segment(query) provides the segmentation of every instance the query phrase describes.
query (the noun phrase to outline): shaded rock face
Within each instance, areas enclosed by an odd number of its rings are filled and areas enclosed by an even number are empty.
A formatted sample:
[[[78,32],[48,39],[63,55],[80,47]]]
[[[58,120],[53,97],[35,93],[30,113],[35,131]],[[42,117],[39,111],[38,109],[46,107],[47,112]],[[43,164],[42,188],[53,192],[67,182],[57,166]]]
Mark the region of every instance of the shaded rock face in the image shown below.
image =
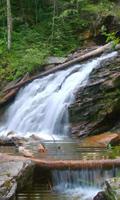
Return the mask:
[[[119,33],[120,27],[120,22],[119,17],[108,14],[109,15],[103,16],[98,16],[96,21],[94,25],[93,34],[93,38],[94,42],[98,45],[105,44],[106,42],[107,37],[104,34],[103,36],[102,30],[103,26],[105,28],[105,32],[107,33],[114,32],[116,33],[116,37],[120,37],[120,31]]]
[[[105,194],[105,192],[99,192],[94,198],[93,200],[111,200],[107,198]]]
[[[11,199],[13,198],[18,187],[21,188],[23,187],[23,183],[24,185],[27,179],[28,180],[32,173],[33,169],[33,164],[31,163],[32,162],[21,157],[21,159],[20,159],[16,157],[16,158],[12,156],[12,157],[8,155],[4,154],[0,154],[0,199],[3,200]]]
[[[90,75],[88,85],[83,88],[80,89],[77,93],[75,102],[70,106],[69,110],[70,116],[70,120],[72,132],[73,134],[77,134],[79,136],[100,133],[111,130],[118,131],[120,130],[120,57],[119,52],[117,57],[112,60],[105,62],[103,62],[101,66],[93,71]]]

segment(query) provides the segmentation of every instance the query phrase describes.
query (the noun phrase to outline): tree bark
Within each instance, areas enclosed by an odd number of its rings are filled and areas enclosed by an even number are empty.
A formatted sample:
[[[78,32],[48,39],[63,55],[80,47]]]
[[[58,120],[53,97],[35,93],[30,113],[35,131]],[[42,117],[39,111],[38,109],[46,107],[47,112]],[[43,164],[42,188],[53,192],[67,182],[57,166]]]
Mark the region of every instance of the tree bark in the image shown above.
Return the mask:
[[[20,88],[26,84],[27,84],[34,80],[38,78],[43,78],[41,77],[46,76],[52,73],[54,73],[60,70],[62,70],[68,68],[69,66],[74,64],[77,63],[88,60],[89,59],[97,56],[102,54],[103,52],[108,51],[112,51],[112,44],[110,43],[108,44],[107,44],[101,47],[97,48],[97,49],[85,54],[86,55],[83,55],[72,60],[68,61],[53,68],[41,73],[42,74],[37,75],[27,79],[21,83],[16,84],[16,85],[9,88],[3,91],[3,92],[7,92],[11,90],[16,88]],[[115,49],[120,49],[120,45],[119,45],[115,47],[117,48]]]
[[[45,160],[39,159],[31,158],[29,159],[36,163],[39,167],[48,169],[88,169],[105,168],[110,168],[114,166],[115,167],[120,167],[120,159],[107,159],[91,160]]]
[[[99,169],[106,168],[112,168],[113,166],[116,167],[120,167],[120,158],[116,159],[107,159],[89,160],[57,160],[41,159],[37,159],[33,157],[26,157],[28,158],[21,156],[15,156],[9,155],[5,153],[0,153],[0,160],[30,160],[32,161],[40,167],[46,169],[94,169],[101,168]]]
[[[0,108],[5,105],[6,105],[6,103],[10,102],[16,95],[17,91],[18,93],[19,88],[14,88],[12,89],[3,95],[0,99]],[[25,81],[28,76],[28,74],[26,74],[19,82],[19,84]]]
[[[11,8],[11,4],[10,0],[7,0],[7,47],[9,51],[11,49],[12,41],[12,19]]]

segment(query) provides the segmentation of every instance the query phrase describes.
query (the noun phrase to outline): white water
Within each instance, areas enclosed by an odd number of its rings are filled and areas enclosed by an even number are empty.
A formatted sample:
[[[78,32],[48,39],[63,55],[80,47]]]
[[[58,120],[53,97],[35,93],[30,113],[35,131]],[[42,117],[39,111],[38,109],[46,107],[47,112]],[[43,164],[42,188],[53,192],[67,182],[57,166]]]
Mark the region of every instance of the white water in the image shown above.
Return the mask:
[[[119,169],[115,168],[107,170],[100,168],[99,169],[89,170],[91,169],[75,170],[54,170],[52,174],[54,186],[53,184],[53,189],[59,193],[66,194],[68,197],[69,195],[69,200],[77,199],[78,200],[92,200],[99,191],[102,191],[102,186],[105,180],[112,177],[119,176]]]
[[[88,82],[89,76],[93,69],[100,67],[101,62],[117,55],[114,51],[113,53],[106,55],[100,57],[84,64],[80,65],[75,65],[68,69],[63,71],[57,72],[48,76],[34,81],[30,84],[21,90],[17,96],[15,101],[8,109],[5,114],[4,118],[0,124],[0,135],[6,136],[10,131],[14,131],[16,136],[28,137],[34,134],[42,138],[49,140],[58,139],[62,136],[63,137],[69,134],[68,111],[68,106],[73,102],[75,98],[75,94],[78,88],[85,86]],[[70,175],[68,170],[67,172],[59,172],[60,174],[53,173],[54,182],[56,186],[55,189],[60,190],[68,195],[71,195],[69,199],[73,199],[90,200],[95,196],[99,189],[92,187],[88,186],[84,183],[85,187],[82,187],[79,178],[79,172],[75,172]],[[85,177],[85,173],[81,173],[84,174],[83,180],[89,180],[89,177]],[[71,179],[65,180],[66,176]]]
[[[79,64],[72,67],[66,70],[55,73],[40,79],[35,80],[30,84],[24,88],[20,90],[19,94],[17,96],[15,101],[8,109],[5,114],[4,118],[4,122],[0,122],[0,134],[5,136],[11,131],[15,132],[15,135],[24,137],[28,137],[33,134],[45,139],[50,140],[56,139],[60,136],[64,136],[68,134],[69,130],[68,115],[67,109],[70,104],[74,101],[75,97],[75,93],[78,88],[85,86],[88,80],[90,74],[94,68],[99,67],[101,62],[117,55],[118,53],[114,52],[107,55],[105,55],[91,61],[81,65]]]

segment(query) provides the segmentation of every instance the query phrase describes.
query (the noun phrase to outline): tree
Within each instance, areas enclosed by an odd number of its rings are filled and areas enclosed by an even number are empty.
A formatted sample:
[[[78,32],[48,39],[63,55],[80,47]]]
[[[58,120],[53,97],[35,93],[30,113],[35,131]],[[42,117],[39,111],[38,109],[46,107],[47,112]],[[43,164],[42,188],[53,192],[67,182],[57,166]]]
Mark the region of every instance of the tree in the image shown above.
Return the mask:
[[[11,4],[10,0],[7,0],[7,46],[9,51],[11,49],[12,39],[12,17],[11,8]]]

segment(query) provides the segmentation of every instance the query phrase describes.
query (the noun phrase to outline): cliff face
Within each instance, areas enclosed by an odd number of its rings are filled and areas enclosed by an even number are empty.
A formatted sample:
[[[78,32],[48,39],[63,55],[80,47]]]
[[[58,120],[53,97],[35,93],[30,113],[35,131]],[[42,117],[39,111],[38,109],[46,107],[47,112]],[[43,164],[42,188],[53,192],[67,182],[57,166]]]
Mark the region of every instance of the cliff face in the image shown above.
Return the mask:
[[[79,90],[76,96],[76,101],[70,106],[69,110],[70,114],[70,118],[72,133],[78,135],[78,136],[87,135],[104,132],[104,131],[113,130],[115,131],[120,130],[120,52],[118,52],[118,54],[117,58],[115,58],[109,61],[102,63],[100,67],[94,70],[90,75],[88,85],[83,88]]]

